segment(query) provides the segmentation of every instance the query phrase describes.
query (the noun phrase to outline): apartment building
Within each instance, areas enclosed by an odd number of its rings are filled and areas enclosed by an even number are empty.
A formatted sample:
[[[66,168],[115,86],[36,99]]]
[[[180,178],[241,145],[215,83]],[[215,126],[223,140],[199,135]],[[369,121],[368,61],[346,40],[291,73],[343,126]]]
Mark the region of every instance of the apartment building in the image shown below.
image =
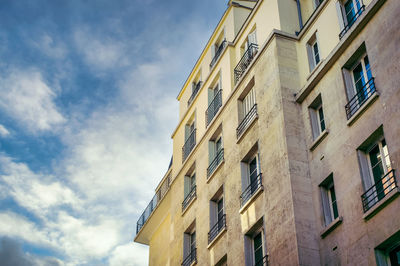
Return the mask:
[[[172,134],[173,144],[173,159],[153,198],[137,222],[135,242],[149,245],[149,265],[400,265],[400,189],[396,170],[400,164],[400,0],[230,0],[227,8],[178,95],[179,107],[179,122]]]

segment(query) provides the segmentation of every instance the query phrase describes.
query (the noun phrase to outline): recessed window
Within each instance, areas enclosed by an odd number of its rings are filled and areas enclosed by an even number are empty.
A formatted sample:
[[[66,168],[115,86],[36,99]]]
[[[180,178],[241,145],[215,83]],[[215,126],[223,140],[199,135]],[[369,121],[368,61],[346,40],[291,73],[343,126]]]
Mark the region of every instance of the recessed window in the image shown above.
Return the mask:
[[[325,120],[322,102],[321,95],[319,95],[312,103],[309,107],[310,118],[311,122],[312,131],[313,139],[317,139],[326,128]]]
[[[224,206],[223,187],[221,187],[213,197],[210,202],[210,230],[208,236],[208,241],[209,243],[214,240],[219,233],[226,227],[226,218],[224,208]]]
[[[396,233],[391,236],[381,244],[379,246],[375,248],[375,252],[377,265],[382,266],[400,266],[400,231],[397,231]]]
[[[210,125],[209,124],[215,116],[222,105],[222,95],[221,76],[219,75],[213,83],[213,84],[208,90],[208,107],[205,114],[206,114],[206,126]]]
[[[191,94],[188,101],[188,106],[192,103],[194,99],[197,95],[203,83],[201,80],[201,71],[198,71],[198,72],[192,82],[191,89]]]
[[[194,221],[190,227],[185,231],[184,236],[183,255],[183,259],[182,266],[189,266],[193,263],[197,261],[196,246],[196,238],[195,223]]]
[[[207,178],[211,176],[220,164],[223,162],[224,158],[223,140],[222,135],[222,123],[217,129],[211,138],[209,142],[209,166],[207,169]]]
[[[265,239],[264,228],[263,223],[263,219],[260,219],[249,231],[245,236],[245,266],[258,266],[267,265],[267,259]]]
[[[320,185],[322,204],[324,216],[325,226],[328,226],[334,220],[339,217],[336,198],[336,194],[333,179],[333,175],[331,174],[330,176],[323,181]]]
[[[262,178],[260,169],[259,162],[258,146],[256,144],[251,150],[247,156],[243,159],[241,163],[242,183],[242,193],[240,198],[242,207],[262,186]]]
[[[344,1],[338,1],[336,5],[336,7],[339,19],[339,23],[341,31],[339,35],[339,38],[341,38],[345,35],[365,9],[365,7],[362,2],[361,0],[346,0]]]
[[[242,134],[251,123],[257,116],[257,111],[256,96],[254,86],[254,78],[253,78],[246,87],[241,96],[239,97],[238,102],[238,109],[239,125],[237,129],[237,137],[241,136]]]
[[[193,164],[193,166],[189,169],[188,173],[184,176],[184,199],[182,203],[182,210],[185,210],[187,207],[196,196],[196,179],[195,164]]]
[[[309,62],[309,66],[311,72],[312,71],[320,61],[320,52],[318,43],[317,38],[317,34],[315,33],[310,39],[307,43],[307,50]]]
[[[196,143],[196,133],[195,118],[194,113],[192,117],[185,126],[185,141],[184,145],[182,149],[182,161],[186,161],[185,160],[188,156],[194,147]]]

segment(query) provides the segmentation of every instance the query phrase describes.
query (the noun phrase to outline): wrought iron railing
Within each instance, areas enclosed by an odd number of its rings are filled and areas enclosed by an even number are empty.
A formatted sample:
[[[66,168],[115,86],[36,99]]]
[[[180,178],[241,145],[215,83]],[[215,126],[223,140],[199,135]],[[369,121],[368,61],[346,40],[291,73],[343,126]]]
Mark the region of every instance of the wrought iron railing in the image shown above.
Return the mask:
[[[185,160],[188,156],[196,144],[196,129],[194,129],[190,134],[186,140],[184,145],[182,148],[182,162],[186,161]]]
[[[215,238],[226,226],[226,214],[224,214],[210,230],[208,234],[208,243],[210,244]]]
[[[343,29],[339,34],[339,37],[340,39],[347,33],[354,23],[361,15],[365,9],[365,5],[362,5],[354,15],[354,16],[349,19]]]
[[[207,179],[213,173],[219,164],[223,161],[224,157],[224,148],[220,149],[207,169]]]
[[[395,175],[395,170],[393,169],[383,176],[380,181],[376,183],[370,188],[361,196],[363,208],[364,212],[366,212],[370,209],[381,200],[389,193],[393,190],[398,187]]]
[[[224,39],[223,41],[219,46],[216,51],[214,56],[210,64],[210,68],[212,68],[220,56],[225,47],[227,43],[226,39],[225,41]]]
[[[241,206],[243,206],[254,194],[261,186],[262,188],[262,174],[260,173],[250,184],[242,193],[240,197]]]
[[[182,203],[182,211],[185,210],[188,205],[191,201],[196,195],[196,186],[195,186],[193,187],[192,187],[191,191],[187,194]]]
[[[254,43],[253,43],[249,45],[248,49],[247,49],[237,65],[236,66],[234,70],[234,74],[235,84],[239,81],[240,78],[246,70],[255,56],[258,50],[258,45]]]
[[[348,119],[350,119],[363,104],[376,92],[376,90],[373,76],[361,89],[357,94],[352,97],[345,107],[347,118]]]
[[[205,113],[206,119],[206,128],[215,116],[218,111],[222,105],[222,90],[220,89],[214,97],[213,99],[209,105]]]
[[[257,104],[254,104],[253,106],[248,112],[242,120],[236,130],[237,136],[237,138],[239,138],[247,127],[248,127],[250,123],[255,116],[257,116]]]
[[[195,86],[190,97],[188,101],[188,106],[190,105],[196,96],[202,85],[202,81],[199,81]]]
[[[263,258],[256,262],[255,262],[254,266],[267,266],[268,264],[268,255],[265,255]]]
[[[183,261],[181,265],[184,266],[190,266],[192,263],[197,262],[196,249],[195,247],[194,249],[192,249],[190,253]]]

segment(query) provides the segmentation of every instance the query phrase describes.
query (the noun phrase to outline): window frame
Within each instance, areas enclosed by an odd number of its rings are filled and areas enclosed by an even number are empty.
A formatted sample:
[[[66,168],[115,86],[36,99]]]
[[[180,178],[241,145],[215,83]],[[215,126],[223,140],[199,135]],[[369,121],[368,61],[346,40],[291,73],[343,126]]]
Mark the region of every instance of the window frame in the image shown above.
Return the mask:
[[[323,214],[325,227],[329,226],[333,221],[339,217],[340,217],[339,212],[337,197],[337,193],[336,193],[333,175],[333,173],[332,173],[318,186],[320,187],[321,199],[321,203]],[[335,200],[333,200],[332,195],[332,189],[335,195]],[[336,216],[335,213],[335,208],[336,210]],[[335,207],[334,205],[335,202]]]
[[[320,45],[319,43],[317,31],[309,38],[309,39],[306,44],[307,56],[308,56],[309,68],[311,74],[313,71],[318,65],[322,60],[321,53]],[[317,49],[317,54],[315,52],[315,46]],[[318,62],[316,57],[317,57],[318,55]]]

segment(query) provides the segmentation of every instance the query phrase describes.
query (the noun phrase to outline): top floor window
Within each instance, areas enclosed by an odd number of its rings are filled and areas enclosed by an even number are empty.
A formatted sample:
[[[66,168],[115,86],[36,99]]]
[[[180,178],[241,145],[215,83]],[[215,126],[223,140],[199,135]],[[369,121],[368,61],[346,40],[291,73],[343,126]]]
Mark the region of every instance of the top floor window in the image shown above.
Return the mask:
[[[201,77],[201,71],[199,71],[195,77],[192,83],[191,90],[191,96],[189,98],[188,102],[188,106],[192,103],[194,99],[197,95],[203,83],[202,84]]]
[[[342,38],[347,32],[355,22],[365,9],[365,7],[362,1],[363,0],[347,0],[343,1],[338,1],[336,5],[337,10],[339,18],[339,22],[341,31],[338,38]]]
[[[227,44],[227,42],[224,36],[226,32],[222,31],[216,42],[212,45],[211,50],[211,56],[212,60],[210,64],[210,68],[212,68],[218,60],[223,51]]]
[[[241,47],[241,51],[242,57],[234,69],[235,83],[237,83],[248,67],[257,53],[258,49],[256,34],[256,30],[254,29],[248,36],[246,40],[242,46]]]

